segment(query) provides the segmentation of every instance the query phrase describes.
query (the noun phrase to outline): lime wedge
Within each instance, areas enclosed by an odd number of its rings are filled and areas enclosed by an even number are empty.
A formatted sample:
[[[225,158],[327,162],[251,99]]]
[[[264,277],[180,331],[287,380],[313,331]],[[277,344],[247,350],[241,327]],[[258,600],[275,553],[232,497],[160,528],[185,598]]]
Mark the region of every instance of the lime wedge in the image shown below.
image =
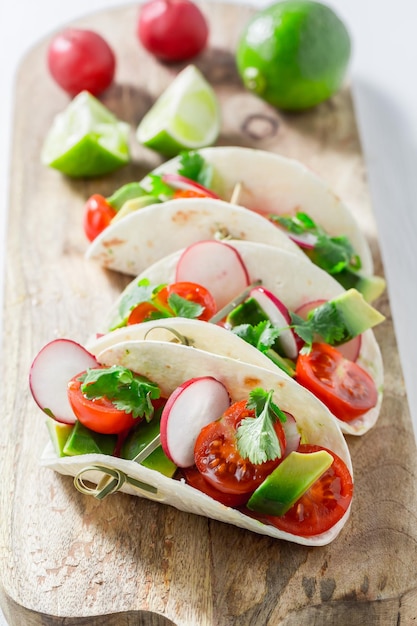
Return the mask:
[[[129,125],[118,120],[112,113],[87,91],[83,91],[75,97],[64,111],[56,116],[43,145],[41,156],[42,163],[58,170],[71,177],[89,177],[107,174],[124,165],[129,161],[128,137]]]
[[[143,118],[137,129],[137,138],[140,143],[157,151],[165,156],[174,156],[182,150],[195,149],[211,145],[216,141],[220,128],[220,109],[215,92],[198,69],[193,65],[189,65],[177,75],[173,81],[157,100],[153,106]]]

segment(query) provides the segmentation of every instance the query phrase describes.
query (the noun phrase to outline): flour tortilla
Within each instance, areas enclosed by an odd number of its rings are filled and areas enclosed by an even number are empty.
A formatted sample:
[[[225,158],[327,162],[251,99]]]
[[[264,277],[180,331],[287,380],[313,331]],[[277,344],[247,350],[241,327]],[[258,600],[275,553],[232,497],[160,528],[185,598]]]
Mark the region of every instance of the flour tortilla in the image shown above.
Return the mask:
[[[225,235],[229,238],[255,241],[283,248],[301,256],[305,256],[301,249],[281,230],[262,216],[243,207],[216,200],[199,198],[178,199],[152,205],[138,210],[115,222],[101,233],[91,244],[86,255],[88,259],[95,260],[108,269],[131,275],[136,275],[166,255],[199,241],[220,238]]]
[[[118,342],[97,355],[98,361],[106,366],[122,365],[149,378],[160,386],[162,395],[167,397],[182,383],[196,376],[212,376],[221,381],[228,389],[232,402],[247,398],[250,391],[256,387],[274,390],[274,400],[280,408],[291,413],[295,417],[303,439],[308,443],[320,445],[335,452],[345,463],[352,474],[352,466],[348,448],[336,421],[323,404],[292,380],[274,372],[246,363],[239,363],[225,356],[211,354],[193,347],[151,340]],[[66,475],[75,476],[85,468],[98,465],[120,470],[130,477],[157,488],[157,493],[153,494],[125,483],[121,490],[168,504],[181,510],[205,516],[265,535],[309,546],[321,546],[329,543],[338,535],[348,518],[349,510],[333,528],[317,536],[305,538],[280,531],[219,503],[195,489],[181,482],[166,477],[137,463],[109,456],[93,454],[59,458],[54,454],[51,443],[44,452],[42,459],[43,465]],[[96,469],[89,477],[95,482],[99,480],[100,474]]]
[[[306,213],[331,236],[344,235],[348,237],[362,262],[361,274],[369,276],[373,274],[373,261],[369,246],[351,211],[333,191],[327,183],[298,161],[265,151],[232,146],[206,148],[198,151],[208,164],[212,165],[214,174],[211,188],[223,201],[230,202],[237,186],[240,185],[240,192],[236,202],[243,207],[266,215],[271,213],[293,215],[300,211]],[[135,240],[142,237],[141,219],[127,216],[109,226],[91,245],[86,257],[96,259],[107,267],[131,274],[139,273],[138,266],[147,266],[149,262],[136,259],[136,253],[143,254],[135,246]],[[164,238],[170,236],[171,222],[161,217],[152,222],[146,235],[163,256],[174,250],[158,244],[161,230],[166,230]],[[177,157],[157,167],[153,173],[173,173],[178,171],[180,161]],[[272,243],[258,238],[257,230],[248,226],[248,231],[243,239]],[[150,179],[146,177],[141,181],[142,187],[149,189]],[[239,226],[246,230],[244,219]],[[181,244],[185,246],[193,242]]]
[[[247,269],[251,282],[261,278],[263,288],[270,291],[285,304],[289,311],[295,312],[301,305],[318,300],[329,300],[343,293],[344,289],[335,279],[307,260],[289,252],[264,244],[242,241],[226,242],[238,251]],[[343,433],[354,435],[363,435],[375,425],[379,415],[383,397],[383,364],[380,350],[372,330],[368,330],[362,334],[360,353],[357,362],[363,369],[369,373],[375,382],[378,393],[378,400],[376,406],[349,423],[338,420]],[[120,301],[128,291],[140,280],[146,278],[154,285],[175,283],[176,266],[183,250],[181,250],[166,257],[148,268],[130,283],[112,308],[100,331],[106,334],[113,325],[113,321],[117,317]],[[207,338],[207,343],[213,342],[212,350],[221,351],[221,340],[214,337]],[[230,293],[229,301],[233,300],[237,293]],[[250,358],[246,348],[245,355],[242,360]],[[213,325],[209,324],[207,333],[214,333],[210,329]]]

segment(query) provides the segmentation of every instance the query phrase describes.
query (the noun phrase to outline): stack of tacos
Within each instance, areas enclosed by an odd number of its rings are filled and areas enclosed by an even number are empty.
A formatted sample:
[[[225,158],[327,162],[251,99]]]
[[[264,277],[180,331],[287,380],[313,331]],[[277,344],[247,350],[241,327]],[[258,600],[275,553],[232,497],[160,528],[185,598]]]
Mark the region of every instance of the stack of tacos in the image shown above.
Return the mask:
[[[118,489],[274,537],[309,545],[325,545],[336,537],[348,519],[353,487],[352,465],[344,435],[363,435],[377,422],[383,394],[383,364],[372,327],[384,320],[370,303],[380,295],[384,280],[374,276],[370,248],[348,209],[326,185],[300,163],[269,153],[235,147],[203,149],[197,155],[194,184],[181,168],[190,156],[169,161],[131,189],[122,189],[119,215],[92,243],[86,255],[106,267],[135,276],[84,348],[70,343],[70,353],[78,355],[58,380],[62,396],[66,396],[66,380],[96,405],[112,395],[101,382],[116,375],[129,386],[137,386],[137,375],[154,385],[132,421],[123,430],[95,431],[72,404],[55,410],[42,395],[52,350],[67,355],[68,344],[47,344],[32,365],[31,384],[35,399],[47,414],[51,438],[42,462],[60,473],[73,475],[77,489],[101,498]],[[321,522],[309,525],[303,521],[313,509]],[[250,487],[244,488],[247,467],[254,468]],[[325,484],[334,502],[323,505]],[[258,465],[268,469],[260,481],[256,479]],[[126,413],[130,412],[119,398],[113,402]],[[204,383],[211,392],[211,400],[203,398]],[[180,450],[186,441],[186,460],[175,448]],[[182,190],[174,199],[168,188]],[[98,487],[86,487],[86,476]],[[328,516],[333,506],[339,514]],[[229,478],[221,479],[219,467]]]

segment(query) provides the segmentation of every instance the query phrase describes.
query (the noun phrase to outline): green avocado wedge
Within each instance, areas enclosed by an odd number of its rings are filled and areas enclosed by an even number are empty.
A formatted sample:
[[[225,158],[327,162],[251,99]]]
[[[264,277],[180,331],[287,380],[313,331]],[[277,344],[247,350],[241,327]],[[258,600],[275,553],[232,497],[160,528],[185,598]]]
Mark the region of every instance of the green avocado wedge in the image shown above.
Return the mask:
[[[68,439],[69,438],[74,427],[74,425],[59,422],[51,417],[47,417],[46,424],[52,444],[57,455],[57,456],[61,457],[66,456],[64,452],[64,448]]]
[[[320,450],[312,453],[301,453],[294,451],[290,453],[253,493],[247,504],[250,510],[274,516],[283,516],[334,462],[331,454],[325,450]]]

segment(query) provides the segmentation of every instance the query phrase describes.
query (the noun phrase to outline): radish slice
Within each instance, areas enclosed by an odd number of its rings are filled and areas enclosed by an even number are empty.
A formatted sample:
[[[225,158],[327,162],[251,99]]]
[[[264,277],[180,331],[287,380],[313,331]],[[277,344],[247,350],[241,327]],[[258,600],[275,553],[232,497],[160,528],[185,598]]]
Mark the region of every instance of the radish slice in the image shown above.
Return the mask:
[[[351,361],[356,361],[360,353],[362,340],[361,339],[361,335],[359,335],[343,344],[336,346],[337,350],[347,359]],[[324,300],[319,300],[307,302],[296,310],[295,313],[304,319],[307,319],[308,313],[312,310],[325,303],[327,301],[323,299]]]
[[[211,376],[190,379],[175,389],[168,399],[162,412],[160,425],[161,445],[166,455],[179,467],[183,468],[192,466],[195,462],[194,457],[195,442],[202,428],[220,417],[230,405],[230,398],[227,390],[221,382]]]
[[[291,232],[285,231],[290,239],[295,243],[301,248],[313,250],[317,243],[317,236],[311,233],[297,234]]]
[[[243,291],[250,283],[249,275],[240,254],[231,246],[225,243],[214,240],[208,240],[195,243],[184,250],[177,264],[175,282],[194,282],[207,288],[214,297],[218,309],[221,309]]]
[[[167,184],[174,189],[179,190],[193,191],[194,192],[204,194],[208,197],[215,199],[221,199],[218,195],[193,180],[176,173],[167,173],[162,176],[163,181]]]
[[[44,346],[35,358],[30,369],[29,380],[30,390],[35,401],[44,412],[51,416],[57,421],[69,424],[74,424],[76,419],[67,397],[67,388],[69,380],[73,377],[89,368],[97,367],[98,363],[94,356],[79,344],[67,339],[58,339],[52,341]]]
[[[295,418],[289,413],[285,412],[286,417],[287,421],[282,424],[286,438],[286,446],[284,456],[285,457],[293,451],[297,450],[300,444],[301,436],[297,426]]]
[[[285,328],[291,324],[291,319],[287,308],[276,296],[269,291],[261,287],[253,289],[250,293],[250,297],[254,298],[274,326]],[[289,359],[296,359],[299,352],[299,345],[295,334],[292,329],[288,328],[280,332],[279,342],[284,353]]]

